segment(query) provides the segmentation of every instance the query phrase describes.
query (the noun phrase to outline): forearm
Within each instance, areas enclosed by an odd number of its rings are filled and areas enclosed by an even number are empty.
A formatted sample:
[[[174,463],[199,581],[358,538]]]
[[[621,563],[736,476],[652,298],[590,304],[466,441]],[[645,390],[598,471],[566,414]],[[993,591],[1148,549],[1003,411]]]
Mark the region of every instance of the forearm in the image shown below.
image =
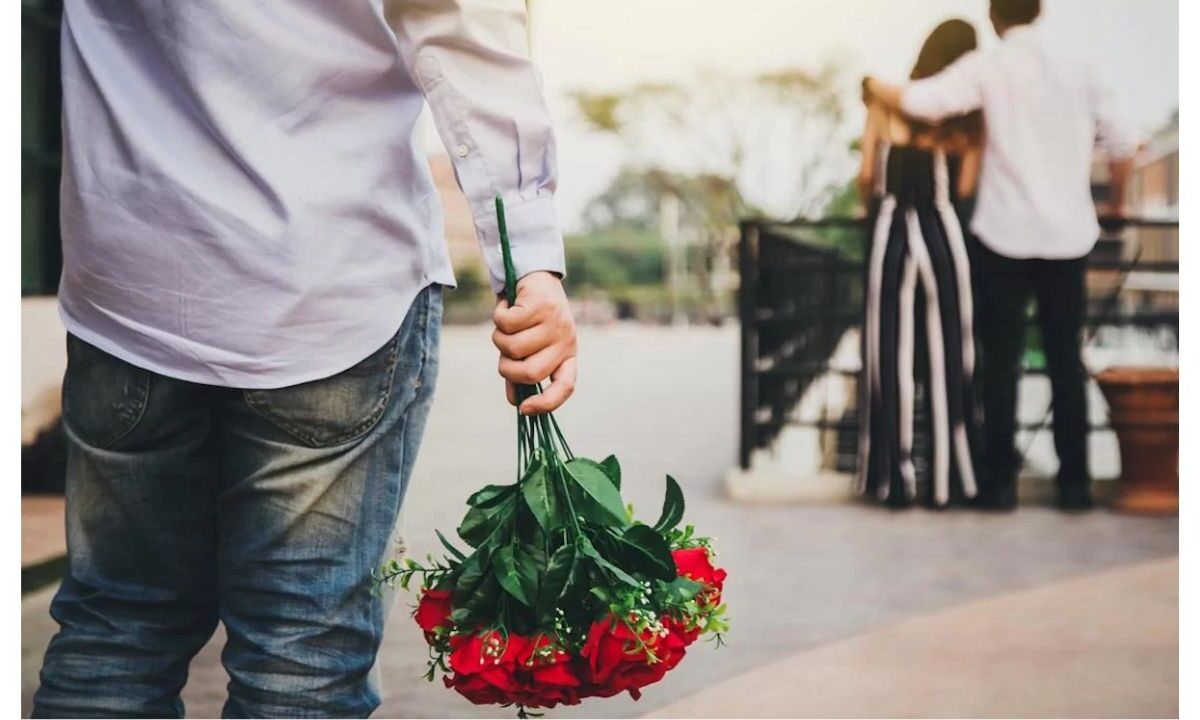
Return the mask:
[[[518,277],[543,269],[561,275],[565,272],[562,237],[553,196],[557,181],[555,135],[539,77],[529,58],[524,3],[520,0],[406,0],[389,4],[389,16],[405,63],[427,99],[439,133],[454,165],[456,177],[470,206],[479,241],[494,291],[504,288],[504,269],[493,202],[497,196],[504,198],[513,259]]]
[[[901,110],[904,90],[902,86],[887,83],[874,78],[867,78],[865,85],[866,94],[872,99],[881,103],[890,110],[895,111]]]
[[[877,148],[878,141],[873,106],[868,108],[868,114],[860,143],[861,155],[860,167],[856,182],[860,200],[865,208],[869,204],[873,190]]]

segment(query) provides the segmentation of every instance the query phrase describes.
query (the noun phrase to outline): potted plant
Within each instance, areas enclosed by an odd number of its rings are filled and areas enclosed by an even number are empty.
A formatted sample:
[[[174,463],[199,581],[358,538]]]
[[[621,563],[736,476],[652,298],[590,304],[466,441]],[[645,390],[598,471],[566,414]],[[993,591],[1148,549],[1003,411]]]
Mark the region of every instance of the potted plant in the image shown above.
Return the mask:
[[[1136,513],[1169,514],[1178,513],[1179,373],[1177,368],[1113,367],[1098,373],[1096,379],[1108,403],[1110,423],[1117,436],[1121,460],[1121,478],[1115,504],[1118,509]]]

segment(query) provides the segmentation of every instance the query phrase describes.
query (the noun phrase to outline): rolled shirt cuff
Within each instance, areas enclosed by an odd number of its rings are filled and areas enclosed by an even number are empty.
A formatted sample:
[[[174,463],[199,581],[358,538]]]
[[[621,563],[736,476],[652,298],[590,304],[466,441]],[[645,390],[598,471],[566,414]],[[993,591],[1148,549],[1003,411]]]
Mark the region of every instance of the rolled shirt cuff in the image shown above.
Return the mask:
[[[543,196],[527,201],[505,198],[505,217],[517,279],[536,271],[550,271],[565,277],[565,258],[562,232],[559,225],[555,202],[553,196]],[[505,286],[504,266],[496,217],[493,210],[475,218],[475,226],[492,287],[497,294],[503,293]]]

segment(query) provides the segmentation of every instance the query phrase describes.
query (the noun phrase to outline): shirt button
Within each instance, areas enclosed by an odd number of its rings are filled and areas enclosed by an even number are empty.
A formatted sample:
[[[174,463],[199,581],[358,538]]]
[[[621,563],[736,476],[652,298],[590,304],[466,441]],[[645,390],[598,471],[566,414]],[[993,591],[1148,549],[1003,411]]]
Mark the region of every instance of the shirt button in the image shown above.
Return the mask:
[[[466,157],[469,153],[469,149],[467,145],[463,144],[458,144],[455,149],[455,152],[458,157],[462,158]]]

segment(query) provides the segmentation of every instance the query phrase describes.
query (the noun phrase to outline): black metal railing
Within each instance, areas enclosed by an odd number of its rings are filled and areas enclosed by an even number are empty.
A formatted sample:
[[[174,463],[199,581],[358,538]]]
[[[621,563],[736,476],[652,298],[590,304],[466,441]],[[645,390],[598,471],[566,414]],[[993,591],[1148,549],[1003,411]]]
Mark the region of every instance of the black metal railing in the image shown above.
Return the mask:
[[[739,248],[741,345],[740,466],[749,468],[753,450],[769,446],[784,427],[799,426],[838,431],[839,469],[851,470],[857,427],[853,407],[812,419],[798,419],[790,413],[813,382],[830,372],[853,377],[856,386],[858,373],[831,367],[830,359],[847,330],[860,324],[864,306],[864,259],[869,241],[864,221],[854,217],[785,222],[750,220],[742,222]],[[1141,219],[1106,219],[1102,220],[1102,238],[1089,258],[1089,328],[1114,327],[1165,328],[1178,342],[1178,293],[1159,290],[1140,290],[1126,285],[1132,273],[1170,275],[1178,273],[1178,222]],[[1042,372],[1035,365],[1026,372]]]

